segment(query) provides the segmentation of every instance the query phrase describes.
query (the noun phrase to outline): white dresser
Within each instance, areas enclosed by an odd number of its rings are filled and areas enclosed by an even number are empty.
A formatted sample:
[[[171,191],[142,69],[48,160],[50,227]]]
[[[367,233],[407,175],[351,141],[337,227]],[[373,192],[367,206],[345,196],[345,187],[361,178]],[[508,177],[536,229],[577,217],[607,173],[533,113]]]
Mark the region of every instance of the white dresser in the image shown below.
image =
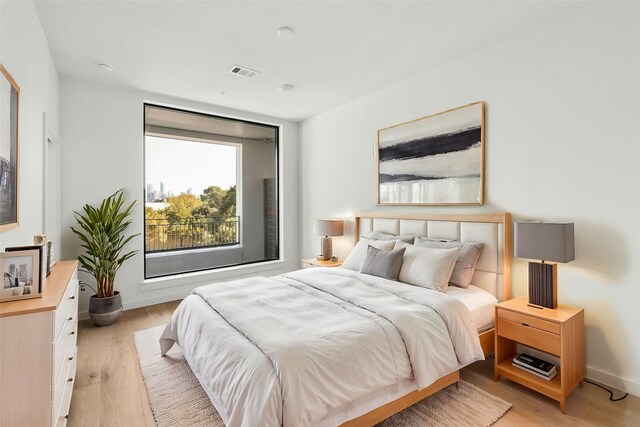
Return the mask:
[[[77,261],[62,261],[55,264],[47,281],[41,298],[0,303],[0,426],[66,426],[76,370],[78,303]]]

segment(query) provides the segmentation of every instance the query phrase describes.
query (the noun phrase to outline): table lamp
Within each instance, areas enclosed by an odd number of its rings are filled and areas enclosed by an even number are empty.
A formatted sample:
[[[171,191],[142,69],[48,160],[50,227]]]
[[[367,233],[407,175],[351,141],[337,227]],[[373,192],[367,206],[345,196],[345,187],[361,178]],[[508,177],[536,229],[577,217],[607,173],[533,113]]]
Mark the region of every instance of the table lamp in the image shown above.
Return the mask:
[[[332,255],[332,241],[330,236],[342,236],[344,228],[344,220],[328,219],[323,219],[314,221],[314,235],[323,236],[321,240],[321,253],[325,260],[331,259]]]
[[[557,263],[568,263],[575,259],[574,238],[574,223],[566,223],[522,222],[515,222],[514,257],[538,260],[542,262],[530,261],[528,267],[529,279],[528,290],[530,306],[541,308],[557,308]],[[556,262],[550,265],[547,261]]]

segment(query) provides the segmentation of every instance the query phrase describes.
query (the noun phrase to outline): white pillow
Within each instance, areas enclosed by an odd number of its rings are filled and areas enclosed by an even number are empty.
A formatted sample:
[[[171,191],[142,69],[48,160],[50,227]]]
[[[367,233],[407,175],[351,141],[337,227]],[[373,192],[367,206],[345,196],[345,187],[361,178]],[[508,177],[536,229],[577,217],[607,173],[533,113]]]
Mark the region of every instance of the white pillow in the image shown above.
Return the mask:
[[[341,267],[352,270],[360,271],[367,254],[367,249],[369,245],[381,250],[388,251],[393,249],[396,242],[395,240],[387,241],[369,239],[362,236],[356,245],[344,261]]]
[[[440,249],[419,247],[405,243],[397,240],[394,249],[405,247],[404,260],[398,278],[399,281],[413,285],[428,288],[441,292],[445,292],[457,259],[459,248],[445,249]]]
[[[475,270],[478,261],[484,244],[481,242],[464,242],[454,241],[446,242],[430,241],[422,239],[416,239],[414,244],[418,247],[441,248],[459,248],[458,257],[450,279],[450,284],[458,286],[466,289],[471,283]]]
[[[394,235],[377,231],[369,231],[362,236],[370,239],[381,240],[400,240],[413,245],[416,237],[415,235]]]

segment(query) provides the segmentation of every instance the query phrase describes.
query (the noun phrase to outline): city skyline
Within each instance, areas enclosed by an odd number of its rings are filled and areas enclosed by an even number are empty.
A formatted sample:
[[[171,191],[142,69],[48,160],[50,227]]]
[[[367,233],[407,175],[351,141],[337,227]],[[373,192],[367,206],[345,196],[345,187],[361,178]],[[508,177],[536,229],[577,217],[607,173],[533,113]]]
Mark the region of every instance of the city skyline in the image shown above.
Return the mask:
[[[191,193],[197,196],[203,193],[204,189],[215,184],[225,190],[237,184],[237,173],[238,147],[233,145],[199,142],[147,136],[145,140],[145,167],[146,195],[150,184],[155,191],[162,192],[166,197],[170,194],[178,195],[191,189]],[[165,185],[162,190],[161,185]]]

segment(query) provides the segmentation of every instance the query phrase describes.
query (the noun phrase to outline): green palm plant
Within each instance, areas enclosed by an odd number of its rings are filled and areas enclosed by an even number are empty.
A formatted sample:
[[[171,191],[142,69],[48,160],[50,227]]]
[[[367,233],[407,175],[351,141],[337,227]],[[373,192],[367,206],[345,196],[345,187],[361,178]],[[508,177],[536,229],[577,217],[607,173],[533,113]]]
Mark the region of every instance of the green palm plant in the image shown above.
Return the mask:
[[[98,298],[114,296],[114,281],[117,272],[124,262],[135,255],[139,251],[135,250],[122,254],[125,245],[141,233],[126,237],[125,232],[132,222],[129,216],[136,203],[135,200],[124,209],[124,200],[123,189],[119,189],[115,193],[104,199],[98,208],[87,204],[83,206],[82,213],[74,211],[74,216],[80,228],[69,227],[79,237],[86,252],[78,257],[79,262],[84,270],[95,278],[97,286],[96,294]]]

